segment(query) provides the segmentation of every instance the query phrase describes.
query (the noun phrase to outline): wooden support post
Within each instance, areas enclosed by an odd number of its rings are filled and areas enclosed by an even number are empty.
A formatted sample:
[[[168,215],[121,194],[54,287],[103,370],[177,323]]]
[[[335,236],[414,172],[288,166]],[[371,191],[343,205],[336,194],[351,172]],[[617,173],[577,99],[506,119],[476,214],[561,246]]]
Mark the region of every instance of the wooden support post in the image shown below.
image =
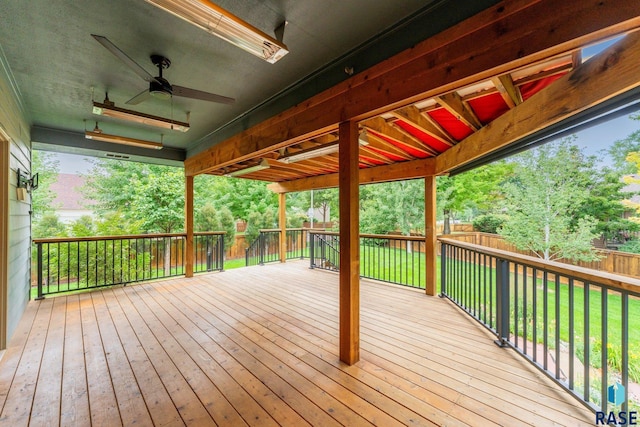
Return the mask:
[[[340,254],[340,359],[351,366],[359,360],[359,272],[360,268],[359,257],[359,155],[358,126],[356,122],[351,121],[341,123],[339,127],[339,174]]]
[[[425,265],[426,279],[425,290],[427,295],[436,296],[437,274],[437,247],[436,224],[436,176],[433,175],[425,177],[425,253],[426,267]]]
[[[185,277],[193,277],[194,267],[194,208],[193,210],[194,202],[194,192],[193,188],[194,178],[193,176],[185,176],[185,228],[186,234],[185,257]]]
[[[280,244],[279,248],[280,262],[282,263],[286,262],[286,193],[278,193],[279,208],[279,212]]]

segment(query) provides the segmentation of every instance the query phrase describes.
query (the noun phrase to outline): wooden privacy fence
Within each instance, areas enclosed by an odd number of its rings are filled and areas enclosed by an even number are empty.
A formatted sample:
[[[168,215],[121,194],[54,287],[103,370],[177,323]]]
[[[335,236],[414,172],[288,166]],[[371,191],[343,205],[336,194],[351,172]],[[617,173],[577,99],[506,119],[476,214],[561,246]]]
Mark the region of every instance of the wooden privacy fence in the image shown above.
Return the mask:
[[[558,262],[601,271],[635,277],[640,277],[640,254],[635,254],[624,252],[602,249],[598,249],[597,252],[601,259],[594,261],[581,261],[557,260]],[[446,238],[496,249],[532,256],[537,256],[531,251],[523,251],[519,250],[513,245],[505,241],[501,236],[494,234],[478,232],[471,232],[441,236]]]

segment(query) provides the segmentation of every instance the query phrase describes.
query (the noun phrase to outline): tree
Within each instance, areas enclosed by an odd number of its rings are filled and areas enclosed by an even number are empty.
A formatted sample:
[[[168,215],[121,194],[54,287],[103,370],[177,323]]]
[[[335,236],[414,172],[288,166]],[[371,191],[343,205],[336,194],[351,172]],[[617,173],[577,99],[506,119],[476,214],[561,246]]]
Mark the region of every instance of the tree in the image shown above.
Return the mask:
[[[236,231],[235,221],[231,212],[225,205],[218,210],[218,215],[220,226],[220,231],[225,231],[224,243],[226,248],[230,248],[235,242],[235,229]]]
[[[50,185],[55,182],[59,173],[59,162],[55,160],[52,153],[38,150],[32,150],[32,173],[38,173],[39,181],[39,187],[31,192],[31,209],[33,213],[34,228],[40,219],[45,215],[53,212],[55,209],[53,202],[55,195],[50,188]]]
[[[83,215],[75,221],[70,225],[71,229],[71,235],[75,237],[87,237],[96,235],[96,227],[91,216],[87,215]]]
[[[587,197],[580,209],[580,215],[593,217],[597,222],[595,231],[608,240],[624,240],[623,233],[640,229],[640,224],[624,218],[624,214],[629,208],[625,205],[624,200],[628,197],[628,193],[624,193],[620,190],[626,185],[619,173],[607,168],[598,171],[594,171],[592,178],[593,184]]]
[[[143,231],[169,233],[182,231],[184,223],[184,174],[181,169],[173,167],[112,160],[99,160],[87,178],[83,191],[96,201],[95,210],[102,217],[111,212],[120,212],[124,219],[133,223],[140,222]]]
[[[630,153],[627,157],[627,161],[632,164],[633,164],[636,170],[635,175],[625,177],[625,184],[636,184],[640,185],[640,178],[637,177],[640,176],[640,151]],[[636,203],[632,201],[625,202],[628,207],[636,210],[639,215],[640,213],[640,203]],[[640,223],[640,215],[634,218],[633,219],[635,223]]]
[[[339,192],[337,188],[330,188],[328,189],[314,190],[313,208],[318,210],[322,216],[323,227],[327,222],[331,221],[331,215],[333,212],[333,217],[337,217],[339,210]]]
[[[361,187],[360,197],[361,213],[360,223],[362,232],[380,234],[397,231],[407,236],[414,232],[421,233],[424,229],[424,180],[420,179],[400,181],[368,185]]]
[[[208,203],[195,211],[194,220],[194,231],[219,231],[221,228],[220,219],[218,215],[218,212],[212,204]]]
[[[437,176],[437,206],[442,209],[444,220],[444,234],[451,234],[450,219],[455,213],[461,212],[465,209],[477,209],[484,210],[495,205],[502,196],[500,185],[514,172],[512,164],[501,161],[473,169],[455,176]]]
[[[574,260],[591,260],[597,258],[591,242],[596,236],[596,221],[593,217],[580,215],[580,209],[589,196],[589,190],[594,172],[594,162],[592,158],[586,158],[573,143],[574,138],[566,138],[556,143],[551,143],[523,153],[514,158],[515,176],[505,187],[505,198],[504,203],[508,217],[499,233],[519,249],[532,251],[539,257],[546,260],[562,258]]]
[[[58,216],[52,213],[48,213],[43,215],[37,223],[35,223],[32,229],[33,237],[36,238],[41,238],[64,237],[67,233],[67,229],[65,225],[60,221]]]
[[[230,248],[235,242],[235,222],[230,209],[225,206],[217,209],[210,204],[207,204],[199,210],[195,216],[194,227],[196,231],[225,231],[225,247]]]
[[[277,194],[267,189],[267,182],[235,178],[203,175],[205,176],[197,176],[194,182],[194,191],[195,195],[194,208],[196,211],[206,204],[210,204],[213,206],[226,206],[231,212],[234,219],[240,219],[247,220],[250,213],[256,211],[263,213],[270,207],[277,210],[278,203]]]
[[[615,141],[606,151],[613,161],[613,169],[623,175],[636,173],[637,169],[633,164],[633,162],[628,160],[629,153],[640,152],[640,130],[636,130],[624,139]],[[640,121],[640,114],[630,116],[631,119]]]
[[[247,220],[247,225],[245,231],[245,239],[248,245],[254,242],[258,238],[260,229],[263,228],[263,215],[256,211],[252,211],[254,212],[249,213]]]

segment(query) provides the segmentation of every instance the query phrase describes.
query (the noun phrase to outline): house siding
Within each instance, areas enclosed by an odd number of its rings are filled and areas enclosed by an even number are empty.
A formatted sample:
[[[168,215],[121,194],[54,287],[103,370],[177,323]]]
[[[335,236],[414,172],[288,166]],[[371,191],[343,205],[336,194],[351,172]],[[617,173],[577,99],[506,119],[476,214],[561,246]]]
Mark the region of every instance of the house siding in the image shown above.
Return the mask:
[[[4,136],[0,139],[2,144],[9,144],[9,155],[8,162],[1,165],[3,175],[8,178],[8,194],[4,192],[0,193],[2,198],[8,198],[8,208],[2,213],[3,217],[8,214],[8,237],[5,248],[0,249],[0,256],[6,257],[7,271],[0,274],[6,274],[7,280],[7,290],[2,293],[5,318],[0,320],[0,326],[3,330],[3,337],[8,341],[13,334],[29,300],[30,283],[31,241],[31,203],[28,195],[25,201],[18,201],[16,189],[18,168],[26,173],[31,175],[31,146],[29,134],[29,126],[18,96],[18,89],[12,83],[9,70],[0,49],[0,130]],[[0,342],[0,349],[6,347],[6,342]],[[1,140],[7,138],[9,142]]]

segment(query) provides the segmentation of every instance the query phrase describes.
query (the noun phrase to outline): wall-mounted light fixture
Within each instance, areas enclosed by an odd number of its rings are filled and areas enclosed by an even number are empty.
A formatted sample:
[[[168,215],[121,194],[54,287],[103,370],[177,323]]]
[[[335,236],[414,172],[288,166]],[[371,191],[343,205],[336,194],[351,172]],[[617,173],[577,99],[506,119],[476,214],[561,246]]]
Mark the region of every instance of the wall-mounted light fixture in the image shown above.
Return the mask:
[[[16,172],[17,174],[17,181],[16,185],[17,189],[17,199],[21,201],[26,201],[26,194],[38,188],[39,182],[39,174],[37,173],[29,178],[29,174],[25,173],[18,168]]]
[[[155,116],[139,112],[118,107],[111,101],[109,100],[107,95],[103,103],[93,101],[93,114],[105,116],[137,123],[161,128],[185,132],[189,131],[190,125],[188,122],[182,122],[175,120],[158,116]]]
[[[146,0],[147,2],[156,6],[242,49],[271,63],[275,63],[288,53],[288,48],[282,42],[282,32],[284,28],[284,23],[275,30],[279,40],[273,38],[246,22],[207,0]]]

